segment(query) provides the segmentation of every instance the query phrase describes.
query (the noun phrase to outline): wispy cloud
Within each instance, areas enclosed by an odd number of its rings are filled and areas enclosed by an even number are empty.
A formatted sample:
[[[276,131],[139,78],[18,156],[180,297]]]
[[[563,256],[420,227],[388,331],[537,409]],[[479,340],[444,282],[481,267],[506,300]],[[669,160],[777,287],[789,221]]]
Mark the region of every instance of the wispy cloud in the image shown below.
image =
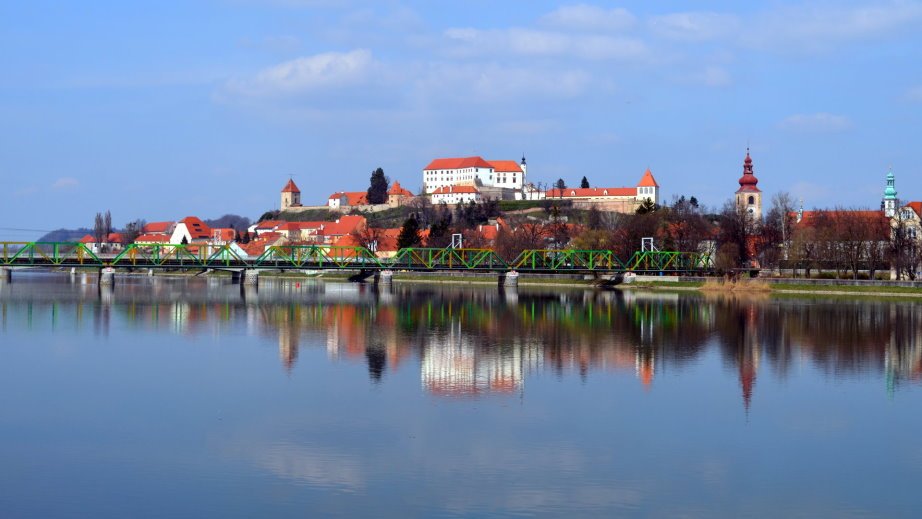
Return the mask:
[[[76,188],[79,184],[79,181],[77,179],[70,177],[61,177],[56,180],[52,185],[52,189],[57,190],[64,190]]]
[[[452,28],[444,33],[449,42],[454,44],[452,54],[469,57],[480,56],[491,56],[503,51],[515,55],[539,57],[569,57],[591,60],[632,60],[641,58],[648,53],[647,47],[641,40],[634,38],[593,34],[589,35],[519,28],[496,30],[482,30],[471,28]]]
[[[853,127],[853,123],[845,116],[826,113],[815,113],[813,114],[797,114],[789,116],[779,123],[780,128],[788,130],[812,132],[834,132],[846,130]]]
[[[728,14],[704,12],[689,12],[685,13],[673,13],[649,18],[649,24],[654,34],[673,40],[695,42],[712,40],[729,36],[735,34],[741,25],[738,16]]]
[[[688,83],[713,87],[721,87],[730,85],[732,81],[730,73],[724,68],[719,66],[712,65],[704,67],[702,70],[689,74],[683,80]]]
[[[598,6],[583,4],[577,4],[562,7],[542,17],[540,22],[545,25],[561,28],[581,31],[588,30],[618,30],[632,27],[636,22],[636,18],[625,8],[614,8],[608,9]]]
[[[329,52],[295,59],[264,69],[251,78],[230,80],[226,85],[229,90],[236,93],[255,96],[298,93],[319,89],[337,87],[358,83],[366,78],[374,64],[371,52],[364,49],[360,49],[347,52]]]

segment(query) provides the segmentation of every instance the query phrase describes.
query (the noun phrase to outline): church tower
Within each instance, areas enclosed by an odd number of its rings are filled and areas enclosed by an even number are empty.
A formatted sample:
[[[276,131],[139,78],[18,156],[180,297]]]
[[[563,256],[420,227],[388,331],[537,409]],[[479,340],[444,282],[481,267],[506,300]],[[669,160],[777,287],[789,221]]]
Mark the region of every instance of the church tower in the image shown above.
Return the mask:
[[[291,178],[283,188],[281,194],[281,200],[280,209],[284,211],[292,207],[301,207],[300,193],[301,194],[299,189],[295,184]]]
[[[739,180],[739,188],[736,192],[736,201],[737,207],[743,210],[756,221],[761,221],[762,217],[762,191],[757,187],[758,181],[753,172],[752,160],[750,155],[748,147],[743,168],[743,175]]]
[[[882,208],[886,216],[890,218],[895,216],[897,208],[897,192],[895,188],[895,178],[891,168],[886,177],[886,186],[882,202]]]

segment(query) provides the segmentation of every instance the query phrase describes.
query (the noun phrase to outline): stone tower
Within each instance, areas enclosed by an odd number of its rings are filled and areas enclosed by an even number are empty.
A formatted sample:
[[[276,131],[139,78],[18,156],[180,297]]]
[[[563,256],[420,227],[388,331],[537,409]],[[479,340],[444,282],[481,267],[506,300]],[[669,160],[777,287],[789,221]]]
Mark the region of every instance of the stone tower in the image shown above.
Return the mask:
[[[897,196],[897,192],[895,188],[895,178],[891,168],[886,177],[886,186],[882,202],[882,208],[886,216],[890,218],[894,217],[896,213],[898,203]]]
[[[758,181],[753,172],[752,160],[750,155],[748,147],[743,168],[743,175],[739,180],[739,188],[736,192],[736,200],[737,206],[743,210],[755,220],[760,222],[762,218],[762,191],[757,187]]]
[[[291,178],[281,191],[281,200],[280,209],[284,211],[292,207],[301,207],[300,191]]]

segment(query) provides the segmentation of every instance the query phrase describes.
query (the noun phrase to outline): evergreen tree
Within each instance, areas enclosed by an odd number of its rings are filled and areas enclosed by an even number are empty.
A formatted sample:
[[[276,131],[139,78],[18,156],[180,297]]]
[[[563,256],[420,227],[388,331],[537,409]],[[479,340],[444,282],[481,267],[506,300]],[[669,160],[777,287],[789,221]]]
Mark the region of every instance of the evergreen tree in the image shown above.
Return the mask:
[[[416,246],[421,243],[419,224],[415,217],[411,216],[404,223],[398,236],[397,245],[399,249],[407,248]]]
[[[585,189],[590,187],[590,185],[588,181],[586,176],[583,176],[582,179],[580,187]]]
[[[389,188],[389,178],[385,176],[383,169],[379,167],[371,174],[369,187],[367,191],[367,200],[369,204],[382,204],[387,202],[388,197],[387,193]]]
[[[560,190],[563,190],[567,188],[565,181],[561,178],[560,178],[555,182],[555,187]]]

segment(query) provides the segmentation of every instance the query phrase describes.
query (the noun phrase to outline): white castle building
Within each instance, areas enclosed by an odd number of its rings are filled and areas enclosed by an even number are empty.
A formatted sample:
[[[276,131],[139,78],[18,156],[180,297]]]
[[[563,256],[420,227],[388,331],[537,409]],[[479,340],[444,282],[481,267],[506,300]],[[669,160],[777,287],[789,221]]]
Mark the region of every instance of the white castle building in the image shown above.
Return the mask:
[[[423,169],[423,184],[425,193],[432,194],[437,192],[444,193],[446,188],[457,186],[472,186],[487,196],[506,199],[522,199],[522,190],[526,183],[527,167],[525,157],[518,163],[513,160],[488,161],[478,156],[462,158],[437,158]]]

